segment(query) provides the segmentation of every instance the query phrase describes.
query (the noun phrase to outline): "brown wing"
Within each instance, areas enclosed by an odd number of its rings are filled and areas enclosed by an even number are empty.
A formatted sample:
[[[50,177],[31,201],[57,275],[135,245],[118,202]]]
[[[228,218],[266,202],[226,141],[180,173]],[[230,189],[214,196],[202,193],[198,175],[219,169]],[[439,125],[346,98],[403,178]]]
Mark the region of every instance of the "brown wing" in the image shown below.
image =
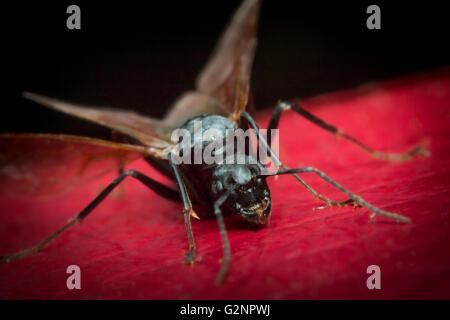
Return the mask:
[[[237,121],[241,112],[245,110],[248,102],[251,67],[256,46],[256,33],[260,4],[260,0],[246,0],[236,12],[209,60],[197,79],[197,92],[187,92],[178,99],[166,115],[163,121],[166,128],[176,128],[189,119],[200,114],[217,114],[230,117],[232,121]]]
[[[170,148],[170,132],[195,115],[204,113],[225,115],[236,121],[247,106],[249,94],[249,84],[251,68],[256,44],[256,30],[260,4],[260,0],[245,0],[233,17],[231,22],[221,39],[214,53],[197,79],[197,92],[188,92],[178,99],[164,119],[159,120],[143,116],[130,111],[98,108],[79,105],[31,93],[24,93],[24,97],[59,111],[100,124],[135,138],[145,145],[159,149]]]
[[[157,157],[163,157],[161,151],[151,150],[146,147],[115,143],[97,139],[65,135],[37,134],[0,134],[0,195],[16,196],[47,195],[69,191],[74,188],[114,170],[139,158],[150,155]]]
[[[161,149],[168,147],[169,143],[160,138],[167,132],[165,125],[162,121],[144,116],[127,110],[111,109],[84,106],[32,93],[24,92],[24,97],[38,103],[51,108],[83,119],[92,121],[135,138],[145,145]]]
[[[163,119],[164,127],[168,129],[167,134],[164,138],[168,140],[168,135],[173,128],[178,128],[186,121],[197,115],[204,114],[215,114],[222,115],[226,117],[229,116],[229,112],[218,99],[199,92],[190,91],[182,95],[175,103]]]
[[[256,36],[260,4],[260,0],[246,0],[235,13],[230,23],[217,46],[212,56],[197,79],[197,91],[214,97],[221,101],[226,108],[231,114],[232,119],[237,120],[241,112],[245,110],[248,101],[250,77],[252,64],[257,41]]]

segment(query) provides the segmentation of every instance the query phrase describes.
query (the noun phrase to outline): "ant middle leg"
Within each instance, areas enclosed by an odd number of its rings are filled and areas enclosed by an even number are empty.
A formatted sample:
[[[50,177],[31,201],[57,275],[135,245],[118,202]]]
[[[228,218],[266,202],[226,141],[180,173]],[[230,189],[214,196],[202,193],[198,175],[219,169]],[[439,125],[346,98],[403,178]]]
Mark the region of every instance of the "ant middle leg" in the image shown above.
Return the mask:
[[[196,256],[195,250],[196,248],[190,220],[191,216],[197,219],[200,219],[193,209],[192,204],[187,191],[186,186],[182,178],[182,175],[177,165],[172,162],[170,155],[169,156],[169,163],[173,171],[175,178],[177,184],[179,189],[184,209],[184,214],[185,226],[186,226],[189,245],[189,251],[185,254],[185,258],[184,260],[185,264],[190,264],[194,263]]]

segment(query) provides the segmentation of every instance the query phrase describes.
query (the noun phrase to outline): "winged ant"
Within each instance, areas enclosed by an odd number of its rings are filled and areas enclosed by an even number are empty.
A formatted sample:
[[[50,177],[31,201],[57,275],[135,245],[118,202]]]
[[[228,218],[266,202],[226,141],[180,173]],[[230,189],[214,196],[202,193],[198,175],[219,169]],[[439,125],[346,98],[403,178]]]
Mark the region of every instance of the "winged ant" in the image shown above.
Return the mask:
[[[127,111],[86,107],[31,93],[24,93],[24,97],[51,108],[107,127],[126,138],[128,143],[120,143],[78,136],[43,134],[0,134],[0,168],[13,168],[15,172],[31,171],[36,169],[29,159],[38,156],[47,159],[64,154],[64,150],[92,150],[82,153],[69,153],[72,160],[84,166],[91,158],[111,154],[120,159],[120,167],[138,158],[143,158],[151,165],[172,179],[179,186],[177,191],[135,170],[122,171],[99,195],[65,225],[38,244],[22,251],[1,257],[3,262],[23,257],[38,252],[57,236],[85,218],[127,177],[135,178],[162,197],[182,202],[189,249],[185,256],[185,262],[189,264],[195,261],[195,244],[191,224],[191,217],[198,218],[191,200],[208,209],[209,216],[217,218],[223,247],[223,258],[216,282],[221,283],[225,277],[230,263],[230,246],[223,218],[226,215],[237,214],[252,224],[266,226],[270,218],[272,201],[269,188],[266,181],[268,177],[287,174],[291,175],[315,197],[324,203],[324,207],[347,206],[351,205],[365,207],[375,214],[382,215],[400,222],[410,222],[409,218],[377,208],[330,178],[324,172],[312,167],[290,169],[284,165],[272,148],[273,135],[272,130],[278,128],[279,119],[284,112],[290,110],[324,129],[353,143],[374,157],[390,161],[404,161],[418,155],[427,155],[428,151],[420,146],[414,147],[404,154],[388,154],[373,150],[335,127],[318,118],[297,104],[282,101],[278,102],[268,126],[267,135],[262,134],[254,119],[246,110],[250,93],[249,84],[251,68],[256,45],[256,34],[260,3],[258,0],[245,0],[236,12],[209,61],[197,78],[196,91],[188,92],[180,97],[162,121]],[[216,128],[219,132],[253,129],[258,139],[258,147],[265,150],[277,166],[277,171],[262,173],[265,166],[248,151],[244,152],[244,163],[186,164],[175,163],[172,159],[176,145],[170,138],[174,129],[182,128],[194,135],[193,124],[196,120],[205,128]],[[314,173],[349,197],[343,201],[334,201],[318,193],[300,177],[299,173]],[[11,183],[25,183],[28,181],[15,181],[11,170],[1,170],[1,179]],[[204,150],[205,146],[202,141],[189,140],[188,148]],[[40,150],[39,155],[34,150]]]

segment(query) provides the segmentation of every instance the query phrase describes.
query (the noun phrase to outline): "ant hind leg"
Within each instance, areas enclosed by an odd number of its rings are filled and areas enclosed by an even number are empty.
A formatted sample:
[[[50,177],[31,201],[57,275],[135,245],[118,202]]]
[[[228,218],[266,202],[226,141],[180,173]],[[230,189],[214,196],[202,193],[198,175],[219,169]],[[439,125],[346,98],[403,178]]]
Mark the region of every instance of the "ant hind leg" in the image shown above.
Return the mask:
[[[110,184],[91,202],[80,212],[68,221],[65,225],[36,245],[24,250],[5,256],[0,256],[0,262],[6,262],[27,256],[31,254],[37,253],[50,242],[72,226],[79,222],[82,222],[114,189],[127,177],[132,177],[136,179],[158,194],[171,201],[179,201],[179,193],[176,191],[166,186],[135,170],[129,170],[122,173]]]
[[[405,153],[386,153],[375,150],[365,145],[355,138],[348,135],[339,129],[317,117],[299,105],[289,102],[279,101],[272,115],[268,128],[268,136],[267,140],[270,147],[273,138],[271,135],[271,129],[277,129],[281,115],[287,110],[291,110],[325,130],[336,135],[340,136],[356,145],[365,151],[369,153],[372,157],[393,162],[397,162],[406,161],[417,156],[429,156],[431,152],[421,144],[417,144]]]

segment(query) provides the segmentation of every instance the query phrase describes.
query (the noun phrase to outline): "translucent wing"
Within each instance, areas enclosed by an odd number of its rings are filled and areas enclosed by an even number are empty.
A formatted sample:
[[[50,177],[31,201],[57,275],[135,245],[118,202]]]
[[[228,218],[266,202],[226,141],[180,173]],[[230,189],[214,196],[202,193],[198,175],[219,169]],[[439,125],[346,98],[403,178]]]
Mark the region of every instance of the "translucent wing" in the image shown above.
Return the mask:
[[[24,97],[40,104],[73,116],[94,122],[120,132],[137,139],[144,145],[162,149],[167,147],[171,144],[161,138],[168,130],[162,121],[144,116],[127,110],[99,108],[80,105],[32,93],[25,92]]]
[[[99,108],[79,105],[32,93],[24,93],[24,97],[41,104],[65,113],[100,124],[135,138],[145,145],[159,149],[170,148],[170,131],[178,127],[186,121],[196,115],[205,113],[225,115],[236,121],[247,106],[249,94],[249,84],[251,67],[256,46],[256,31],[260,4],[260,0],[245,0],[233,17],[212,56],[197,80],[197,91],[184,94],[176,102],[162,121],[124,110]]]
[[[150,150],[146,147],[114,143],[97,139],[65,135],[37,134],[0,134],[0,195],[14,196],[47,195],[69,191],[78,186],[99,177],[132,161],[145,156],[163,157],[161,150]]]
[[[232,118],[238,119],[241,112],[245,110],[248,101],[250,77],[252,64],[257,41],[256,36],[260,4],[260,0],[246,0],[235,13],[230,23],[218,44],[213,54],[203,70],[197,79],[197,90],[202,93],[217,98],[231,114]]]
[[[197,115],[204,114],[215,114],[222,115],[226,117],[230,114],[228,111],[219,100],[211,96],[197,92],[190,91],[184,94],[178,99],[170,110],[163,119],[164,128],[170,129],[167,132],[168,134],[171,130],[179,127],[186,121]],[[167,135],[163,137],[167,139]]]
[[[209,60],[197,79],[197,91],[186,93],[178,99],[167,114],[163,121],[166,128],[176,128],[189,119],[200,114],[216,114],[230,116],[231,120],[237,121],[241,112],[245,110],[248,102],[250,77],[252,63],[256,46],[256,32],[259,13],[260,1],[256,0],[246,0],[236,12]]]

